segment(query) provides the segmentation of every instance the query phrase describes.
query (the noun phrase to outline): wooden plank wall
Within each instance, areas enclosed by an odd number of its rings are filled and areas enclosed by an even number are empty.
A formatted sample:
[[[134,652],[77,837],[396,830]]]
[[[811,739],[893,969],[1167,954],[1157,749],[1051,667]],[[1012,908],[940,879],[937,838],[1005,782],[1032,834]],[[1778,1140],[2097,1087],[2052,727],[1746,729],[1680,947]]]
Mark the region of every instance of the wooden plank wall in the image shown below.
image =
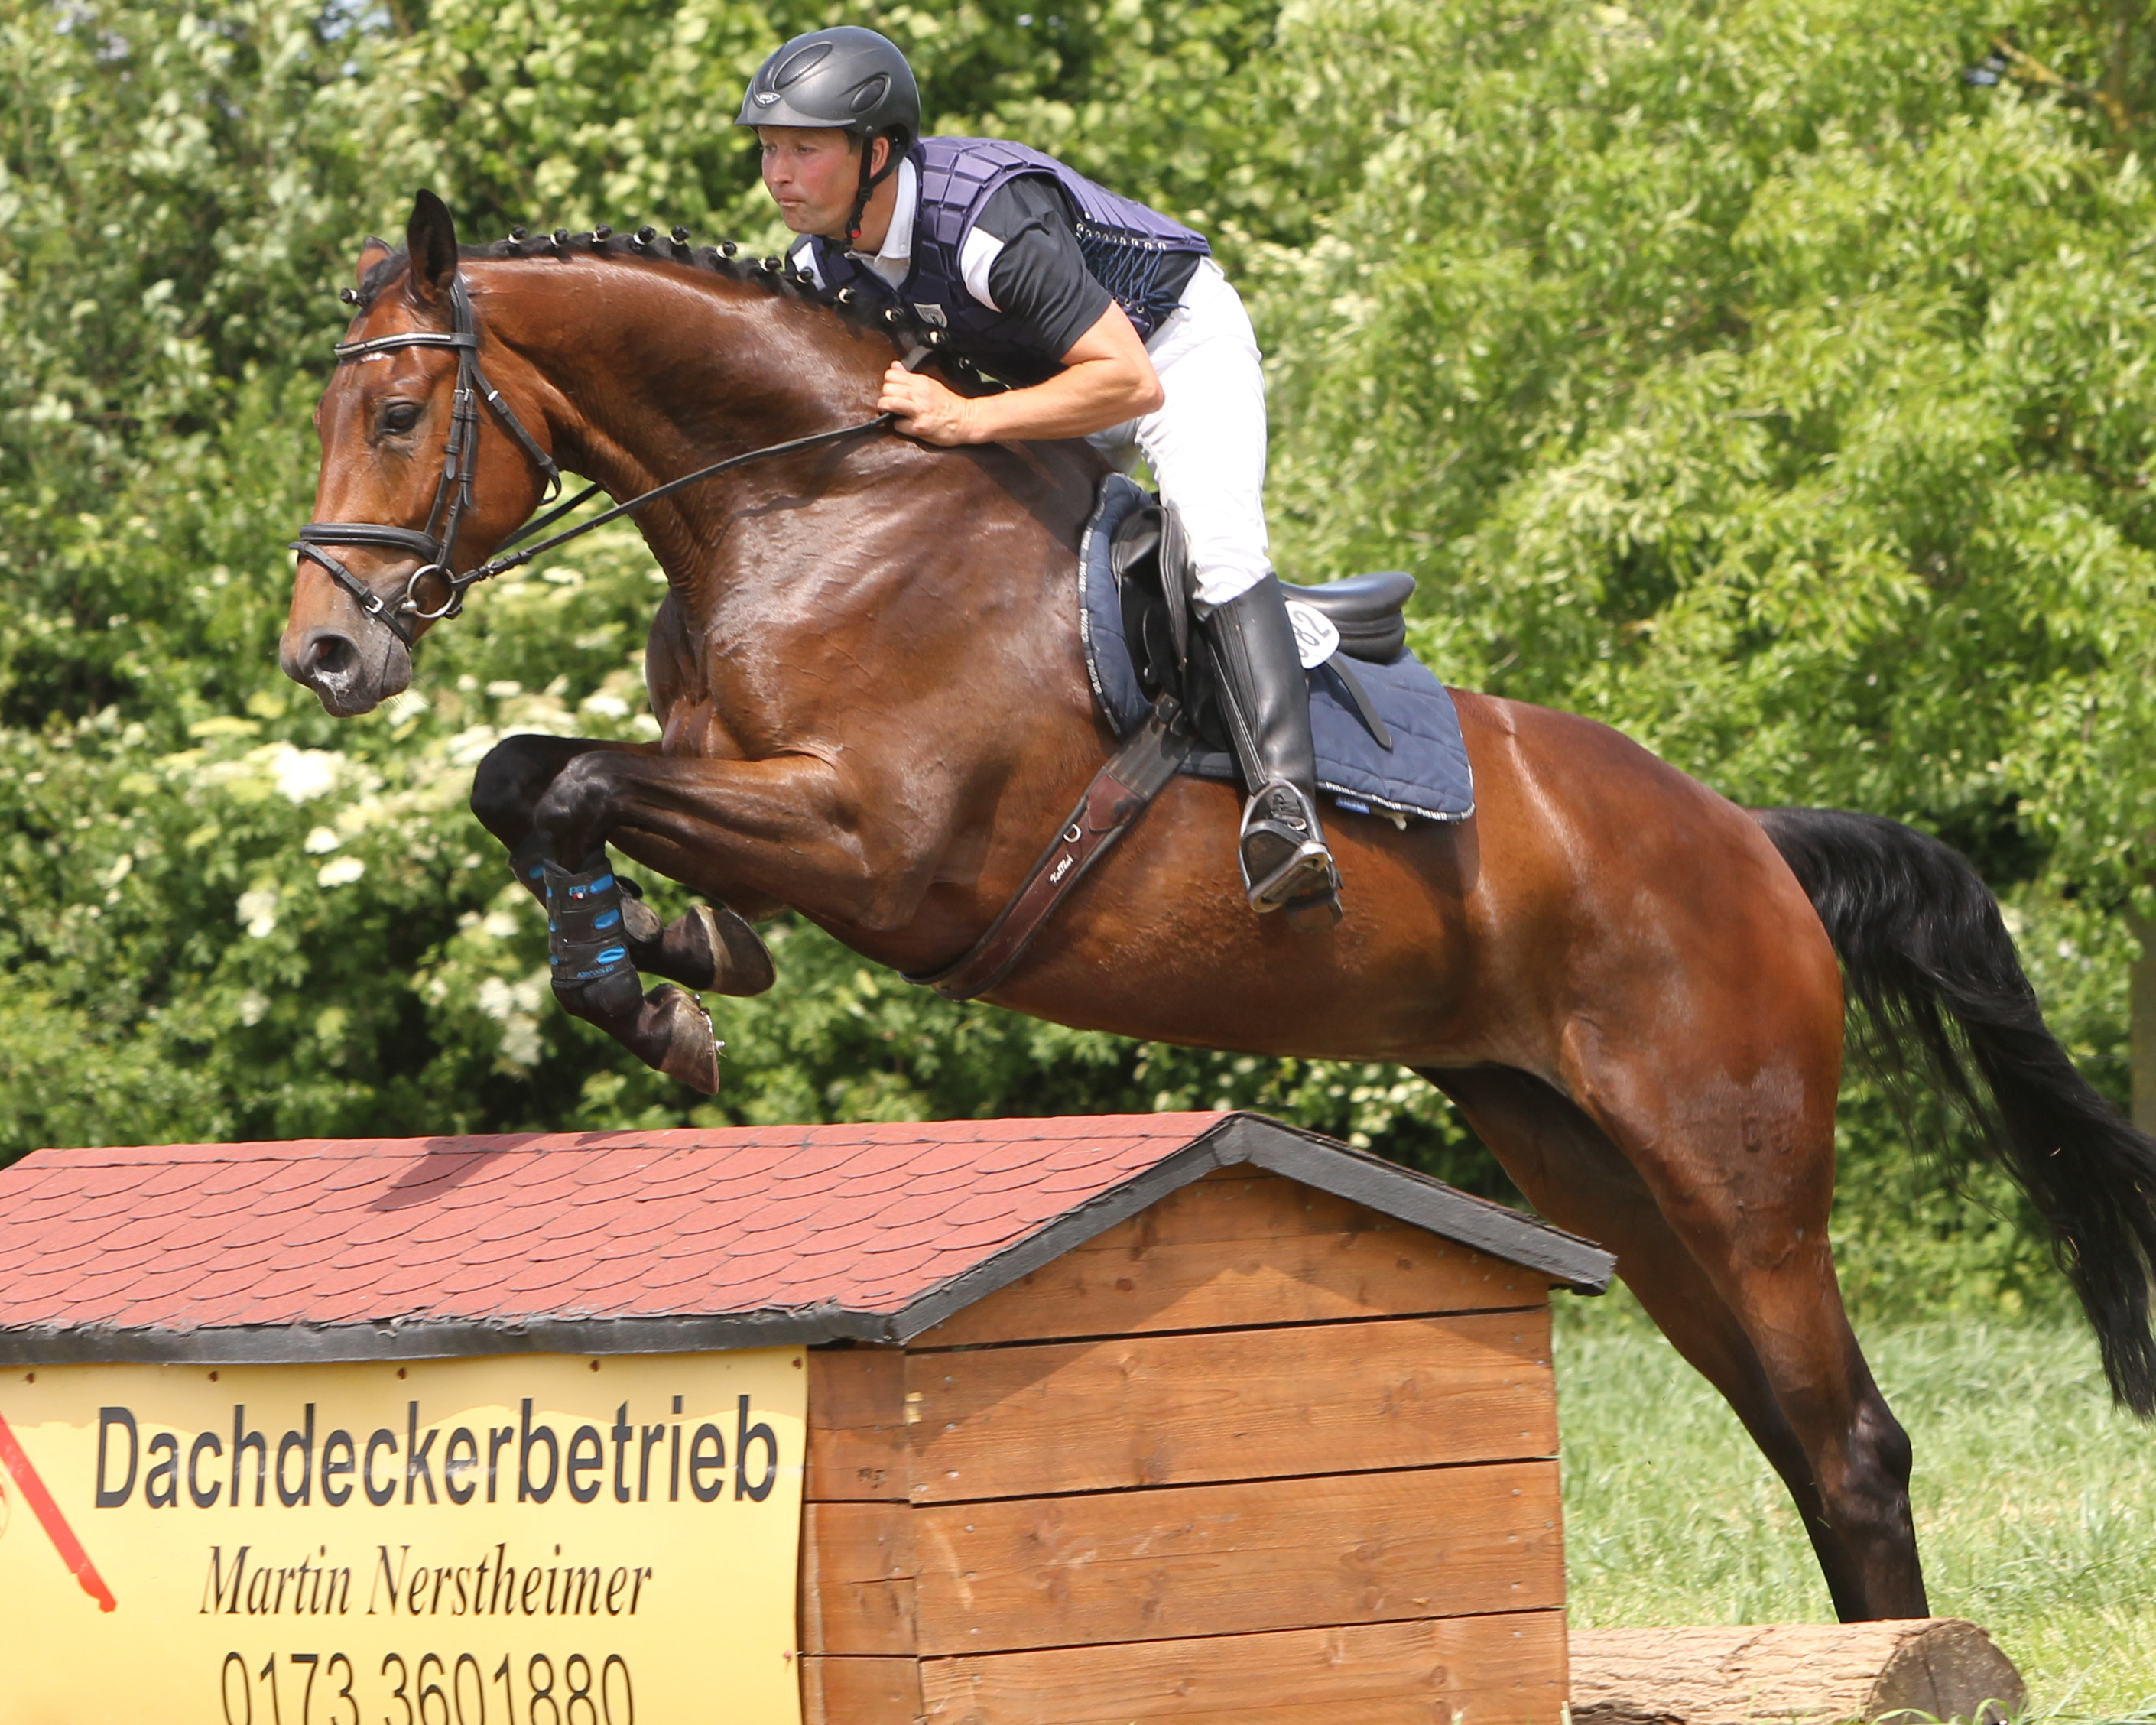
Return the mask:
[[[1348,1717],[1369,1725],[1557,1725],[1566,1690],[1554,1401],[1545,1281],[1532,1274],[1289,1181],[1246,1168],[1204,1178],[900,1348],[812,1350],[800,1615],[807,1725],[1311,1725]]]

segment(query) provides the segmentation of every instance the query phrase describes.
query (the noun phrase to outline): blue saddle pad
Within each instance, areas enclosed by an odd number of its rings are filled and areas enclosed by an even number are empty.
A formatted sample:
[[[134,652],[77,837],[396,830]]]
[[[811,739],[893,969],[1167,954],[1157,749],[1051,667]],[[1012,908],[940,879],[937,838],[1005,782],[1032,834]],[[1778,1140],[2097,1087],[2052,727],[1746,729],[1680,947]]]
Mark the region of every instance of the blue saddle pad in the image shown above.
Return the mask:
[[[1411,653],[1404,651],[1389,665],[1354,661],[1353,673],[1393,733],[1394,749],[1383,749],[1358,716],[1349,696],[1329,663],[1311,670],[1311,716],[1319,787],[1342,809],[1365,814],[1378,809],[1440,822],[1460,822],[1474,813],[1471,771],[1451,695]],[[1127,737],[1151,711],[1126,635],[1120,595],[1109,553],[1116,529],[1148,495],[1127,476],[1109,475],[1081,542],[1080,562],[1081,633],[1091,685],[1103,713],[1118,737]],[[1192,752],[1181,770],[1194,776],[1235,782],[1241,777],[1231,753],[1201,747]]]

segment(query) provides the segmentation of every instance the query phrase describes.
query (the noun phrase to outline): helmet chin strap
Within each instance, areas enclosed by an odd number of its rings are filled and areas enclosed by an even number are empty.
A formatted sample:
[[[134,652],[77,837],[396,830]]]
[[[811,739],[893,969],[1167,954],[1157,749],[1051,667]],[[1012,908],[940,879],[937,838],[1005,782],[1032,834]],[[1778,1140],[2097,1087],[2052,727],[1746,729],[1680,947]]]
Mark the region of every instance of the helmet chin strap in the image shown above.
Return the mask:
[[[857,249],[862,224],[867,206],[878,184],[895,172],[901,157],[896,137],[886,134],[889,146],[883,167],[871,171],[875,138],[863,140],[860,178],[856,198],[845,224],[844,240],[849,248]]]

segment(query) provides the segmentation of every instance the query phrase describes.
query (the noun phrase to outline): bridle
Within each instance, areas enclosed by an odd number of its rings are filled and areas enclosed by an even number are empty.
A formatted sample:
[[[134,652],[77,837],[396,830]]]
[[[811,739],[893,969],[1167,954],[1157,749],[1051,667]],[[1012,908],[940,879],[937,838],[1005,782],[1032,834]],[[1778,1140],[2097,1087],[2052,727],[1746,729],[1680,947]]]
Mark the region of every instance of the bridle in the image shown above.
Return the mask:
[[[483,398],[547,480],[544,503],[559,495],[562,485],[559,469],[486,378],[478,357],[479,338],[467,290],[461,279],[451,282],[452,331],[411,331],[336,345],[333,354],[339,365],[411,347],[445,347],[458,352],[458,372],[443,467],[424,530],[369,522],[311,521],[301,528],[292,548],[320,565],[367,616],[382,624],[409,649],[415,639],[413,624],[457,615],[469,587],[485,577],[477,569],[459,578],[451,565],[459,531],[473,502],[475,470],[479,440],[479,401]],[[322,550],[325,546],[382,547],[418,555],[424,561],[408,578],[400,602],[393,608],[338,559]],[[418,598],[419,586],[430,576],[444,582],[449,593],[440,608],[428,611]]]
[[[886,429],[897,418],[888,411],[870,419],[729,457],[650,490],[521,550],[511,549],[584,504],[604,488],[596,483],[526,523],[490,557],[459,575],[453,557],[462,521],[473,505],[481,400],[485,402],[547,480],[542,506],[560,496],[561,470],[487,379],[478,358],[480,339],[465,285],[459,277],[451,281],[452,330],[404,331],[335,345],[338,365],[417,346],[453,349],[458,355],[458,370],[442,472],[424,529],[366,522],[310,521],[290,547],[321,567],[368,617],[388,629],[409,649],[416,644],[416,624],[458,616],[469,589],[649,503],[733,467]],[[330,546],[382,547],[416,554],[424,560],[406,578],[401,598],[388,603],[326,550]],[[431,577],[446,587],[448,597],[433,610],[422,604],[418,588]],[[908,351],[901,363],[912,371],[932,355],[932,344]]]

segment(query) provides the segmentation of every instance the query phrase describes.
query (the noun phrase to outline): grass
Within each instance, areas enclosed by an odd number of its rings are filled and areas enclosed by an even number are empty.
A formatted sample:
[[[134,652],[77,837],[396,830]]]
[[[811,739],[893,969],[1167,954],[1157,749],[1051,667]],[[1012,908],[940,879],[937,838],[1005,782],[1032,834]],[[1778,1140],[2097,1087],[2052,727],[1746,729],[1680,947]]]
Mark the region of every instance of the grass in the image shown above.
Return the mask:
[[[2076,1321],[2035,1317],[2009,1323],[1962,1322],[1860,1328],[1873,1370],[1915,1446],[1912,1494],[1933,1610],[1984,1625],[2025,1675],[2033,1720],[2148,1720],[2156,1714],[2156,1431],[2113,1409],[2088,1332]],[[1831,1620],[1826,1591],[1784,1491],[1726,1406],[1619,1292],[1603,1301],[1558,1300],[1557,1362],[1562,1420],[1570,1610],[1575,1627]]]

